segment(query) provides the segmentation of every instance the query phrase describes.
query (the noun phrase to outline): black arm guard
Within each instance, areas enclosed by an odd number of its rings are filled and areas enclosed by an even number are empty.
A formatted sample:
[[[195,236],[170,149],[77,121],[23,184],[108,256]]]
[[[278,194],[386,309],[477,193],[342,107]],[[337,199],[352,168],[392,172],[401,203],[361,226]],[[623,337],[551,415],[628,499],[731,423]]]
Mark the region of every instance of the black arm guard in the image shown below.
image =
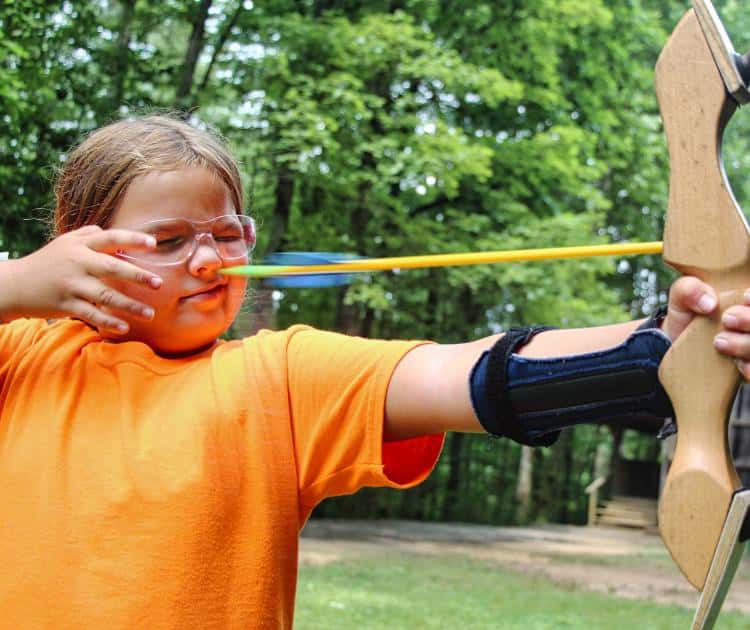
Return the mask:
[[[509,437],[520,443],[533,446],[553,444],[561,429],[575,424],[612,422],[629,417],[654,417],[660,420],[673,415],[672,406],[658,379],[658,365],[671,344],[667,336],[655,329],[636,331],[620,345],[606,350],[583,354],[541,359],[524,358],[514,352],[545,328],[512,329],[478,360],[470,376],[471,396],[476,415],[484,428],[493,435]]]

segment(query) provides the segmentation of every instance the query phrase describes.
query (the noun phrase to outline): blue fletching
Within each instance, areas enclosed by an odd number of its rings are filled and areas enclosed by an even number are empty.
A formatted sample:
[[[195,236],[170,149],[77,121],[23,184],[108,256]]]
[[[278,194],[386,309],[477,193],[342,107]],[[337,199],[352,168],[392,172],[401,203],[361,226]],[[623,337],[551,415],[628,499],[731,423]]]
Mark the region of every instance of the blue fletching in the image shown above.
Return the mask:
[[[339,286],[350,284],[354,275],[350,273],[323,273],[319,274],[280,276],[263,279],[263,286],[274,288],[317,288]],[[278,252],[269,255],[263,259],[263,264],[276,265],[312,265],[329,264],[360,259],[362,256],[337,252]]]

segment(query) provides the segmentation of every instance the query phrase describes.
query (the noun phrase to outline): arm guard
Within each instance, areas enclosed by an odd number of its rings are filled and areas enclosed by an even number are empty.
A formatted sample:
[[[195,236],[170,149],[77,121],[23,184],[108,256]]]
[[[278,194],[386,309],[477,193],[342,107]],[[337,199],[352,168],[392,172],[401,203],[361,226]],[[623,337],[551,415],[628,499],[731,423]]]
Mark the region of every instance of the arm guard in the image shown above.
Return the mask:
[[[522,357],[515,352],[545,328],[510,329],[489,351],[483,354],[473,368],[470,378],[471,397],[476,415],[485,430],[494,435],[508,437],[520,443],[533,446],[550,445],[556,440],[561,429],[578,424],[612,422],[629,417],[653,417],[662,420],[673,415],[672,406],[658,379],[658,365],[671,344],[667,336],[656,328],[637,330],[621,344],[609,349],[585,354],[539,359]]]

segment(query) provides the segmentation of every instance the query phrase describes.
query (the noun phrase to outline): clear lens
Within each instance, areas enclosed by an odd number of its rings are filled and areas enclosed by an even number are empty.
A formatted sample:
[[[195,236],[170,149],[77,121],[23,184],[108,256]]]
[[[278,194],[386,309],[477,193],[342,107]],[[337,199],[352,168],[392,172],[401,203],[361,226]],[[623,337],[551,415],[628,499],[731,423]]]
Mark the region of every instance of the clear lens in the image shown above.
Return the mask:
[[[182,257],[188,255],[195,237],[195,232],[189,222],[180,220],[166,220],[145,225],[143,231],[153,236],[156,240],[156,247],[153,251],[145,250],[143,254],[145,259],[158,261],[160,259],[178,260]]]
[[[137,229],[153,236],[157,243],[155,248],[151,250],[127,251],[120,253],[125,257],[153,265],[171,265],[185,262],[192,254],[199,240],[208,240],[225,263],[246,260],[255,245],[256,237],[254,220],[246,215],[226,215],[204,222],[194,222],[184,219],[167,219],[150,222]]]

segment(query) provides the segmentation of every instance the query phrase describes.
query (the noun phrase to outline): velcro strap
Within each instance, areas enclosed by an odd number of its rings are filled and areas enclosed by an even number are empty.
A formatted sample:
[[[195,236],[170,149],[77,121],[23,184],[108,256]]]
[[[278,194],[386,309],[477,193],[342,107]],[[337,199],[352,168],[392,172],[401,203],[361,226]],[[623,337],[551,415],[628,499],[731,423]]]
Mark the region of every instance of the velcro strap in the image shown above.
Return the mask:
[[[488,352],[484,353],[475,366],[471,376],[471,385],[472,401],[478,418],[484,429],[492,435],[508,437],[520,443],[530,445],[548,445],[555,441],[556,437],[546,439],[541,442],[536,441],[530,442],[519,425],[512,419],[513,413],[507,385],[507,369],[509,356],[530,342],[534,336],[553,327],[533,326],[531,327],[515,327],[508,330]]]

